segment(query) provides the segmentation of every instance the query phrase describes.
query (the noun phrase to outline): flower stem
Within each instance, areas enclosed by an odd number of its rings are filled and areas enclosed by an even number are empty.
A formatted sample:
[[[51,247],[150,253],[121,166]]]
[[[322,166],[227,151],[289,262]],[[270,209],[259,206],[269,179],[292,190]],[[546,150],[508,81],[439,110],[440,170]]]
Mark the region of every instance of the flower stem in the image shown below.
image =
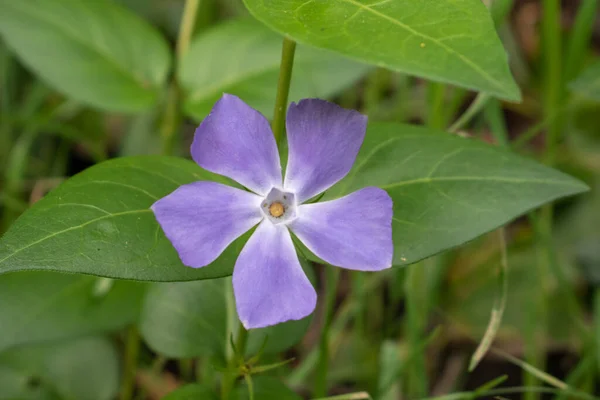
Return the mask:
[[[128,330],[125,346],[125,357],[123,371],[123,377],[120,395],[120,400],[129,400],[133,398],[134,386],[140,342],[139,334],[135,326],[131,326]]]
[[[162,123],[160,127],[160,132],[162,139],[162,152],[165,156],[173,153],[176,132],[180,128],[182,120],[180,106],[180,91],[176,81],[174,78],[167,89],[165,104],[165,109]],[[177,58],[176,62],[179,63],[184,55],[188,50],[194,28],[196,17],[200,2],[200,0],[186,0],[185,6],[183,12],[176,48]]]
[[[236,364],[238,363],[238,357],[244,357],[245,353],[248,336],[248,332],[240,321],[238,328],[235,344],[235,351],[231,354],[227,364],[229,369],[223,375],[221,383],[221,400],[228,400],[234,385],[237,374]]]
[[[338,268],[327,266],[326,271],[325,294],[326,294],[324,314],[324,323],[320,338],[319,349],[319,357],[316,372],[316,378],[314,392],[314,397],[320,398],[327,396],[327,377],[329,357],[329,333],[333,317],[333,310],[335,303],[337,288],[340,272]]]
[[[274,112],[274,118],[272,124],[272,128],[276,141],[279,142],[283,132],[285,124],[285,119],[287,106],[294,59],[296,43],[292,40],[284,36],[283,42],[279,76],[276,100]]]
[[[235,345],[236,347],[237,353],[243,357],[245,355],[246,347],[248,336],[248,332],[245,328],[240,322],[237,333]]]
[[[199,8],[200,0],[186,0],[183,12],[182,20],[179,32],[178,40],[176,48],[177,56],[179,61],[187,51],[191,38],[196,20],[197,9]]]
[[[167,89],[164,112],[162,122],[159,129],[162,140],[162,155],[169,155],[173,154],[174,146],[176,139],[175,134],[181,124],[182,119],[179,110],[179,91],[176,82],[172,82]]]

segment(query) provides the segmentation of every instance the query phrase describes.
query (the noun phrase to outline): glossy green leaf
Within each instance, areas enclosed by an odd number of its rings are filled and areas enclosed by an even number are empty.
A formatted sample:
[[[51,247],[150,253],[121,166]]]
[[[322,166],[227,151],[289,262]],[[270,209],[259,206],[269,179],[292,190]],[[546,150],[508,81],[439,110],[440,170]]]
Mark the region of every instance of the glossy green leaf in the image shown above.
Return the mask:
[[[117,394],[119,377],[119,361],[117,352],[112,343],[103,338],[86,338],[73,341],[25,346],[0,353],[0,400],[29,399],[34,400],[48,399],[110,400]]]
[[[273,114],[281,55],[282,37],[250,18],[227,22],[201,34],[195,38],[181,64],[178,73],[179,80],[186,93],[184,106],[187,113],[198,119],[203,119],[224,92],[239,96],[250,105],[269,117]],[[330,52],[302,46],[298,46],[295,57],[290,93],[290,101],[311,97],[326,98],[337,93],[350,85],[366,73],[371,68],[364,64],[360,64]]]
[[[180,358],[194,357],[204,355],[214,355],[223,358],[230,343],[230,335],[233,324],[228,325],[228,301],[227,296],[232,290],[230,277],[203,281],[155,284],[148,292],[140,319],[141,334],[152,349],[169,357]],[[292,321],[266,328],[251,330],[248,339],[248,355],[255,355],[267,337],[264,353],[278,353],[294,345],[302,338],[310,323],[311,316],[298,321]],[[237,321],[237,315],[232,315],[232,320]]]
[[[386,123],[371,123],[368,128],[367,135],[353,168],[345,178],[327,193],[326,198],[335,198],[367,186],[377,186],[386,190],[394,200],[393,237],[395,246],[394,265],[410,264],[473,239],[506,223],[529,210],[559,198],[589,190],[585,184],[565,174],[501,149],[474,140],[415,126]]]
[[[170,62],[169,50],[165,41],[151,26],[134,14],[110,1],[58,0],[30,0],[26,1],[0,1],[0,34],[22,62],[46,82],[69,97],[110,111],[136,112],[152,106],[156,101],[159,92],[166,79]]]
[[[188,384],[190,385],[185,385],[163,397],[162,400],[216,400],[217,396],[215,394],[210,388],[204,385],[200,384]]]
[[[581,73],[578,78],[571,82],[569,86],[571,90],[583,96],[591,99],[600,101],[600,61],[597,61]]]
[[[301,400],[301,397],[286,386],[280,380],[273,377],[265,376],[253,376],[254,399],[267,400]],[[230,396],[230,400],[249,400],[250,398],[246,384],[242,384],[234,390]]]
[[[96,165],[71,178],[38,202],[18,219],[0,241],[0,273],[22,270],[46,270],[97,275],[114,278],[157,281],[182,281],[226,276],[231,274],[236,255],[227,250],[212,265],[199,269],[185,267],[155,219],[150,207],[155,201],[170,193],[181,185],[200,180],[223,180],[203,170],[192,161],[173,157],[140,156],[113,159]]]
[[[302,43],[338,52],[352,58],[395,70],[492,94],[510,100],[520,100],[520,92],[510,73],[505,52],[499,39],[488,11],[481,0],[431,0],[409,1],[379,0],[335,0],[325,1],[303,0],[243,0],[247,7],[255,17],[273,29]]]
[[[138,320],[146,285],[140,283],[121,281],[114,282],[101,293],[97,292],[102,278],[69,274],[24,271],[0,276],[0,327],[2,327],[0,337],[0,351],[18,345],[33,342],[53,340],[117,330]]]

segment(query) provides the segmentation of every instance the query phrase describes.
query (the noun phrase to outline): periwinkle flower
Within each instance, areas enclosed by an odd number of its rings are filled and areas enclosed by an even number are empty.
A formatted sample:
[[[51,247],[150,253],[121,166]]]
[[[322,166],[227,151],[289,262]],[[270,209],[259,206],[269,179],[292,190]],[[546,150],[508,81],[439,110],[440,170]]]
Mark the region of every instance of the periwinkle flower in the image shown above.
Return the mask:
[[[206,170],[229,177],[253,192],[246,191],[211,181],[201,181],[181,186],[152,206],[155,216],[185,265],[196,268],[210,264],[238,237],[258,225],[239,255],[233,271],[233,284],[238,314],[245,328],[259,328],[305,317],[315,309],[316,293],[302,269],[289,231],[316,255],[332,265],[354,270],[373,271],[391,267],[393,251],[391,224],[392,214],[392,200],[384,190],[374,187],[364,188],[339,199],[308,204],[303,203],[328,189],[346,175],[352,166],[365,136],[367,117],[319,99],[307,99],[290,105],[286,125],[289,151],[287,168],[284,180],[276,143],[267,119],[236,96],[224,94],[197,129],[191,149],[193,159]]]

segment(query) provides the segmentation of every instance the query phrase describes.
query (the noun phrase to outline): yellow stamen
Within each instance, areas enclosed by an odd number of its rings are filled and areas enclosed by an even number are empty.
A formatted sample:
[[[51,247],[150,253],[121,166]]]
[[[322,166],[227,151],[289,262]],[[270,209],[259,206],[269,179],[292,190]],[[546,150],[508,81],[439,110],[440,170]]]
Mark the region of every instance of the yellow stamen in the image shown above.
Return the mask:
[[[279,202],[273,202],[269,207],[269,212],[273,217],[277,218],[281,217],[284,213],[285,209],[283,205]]]

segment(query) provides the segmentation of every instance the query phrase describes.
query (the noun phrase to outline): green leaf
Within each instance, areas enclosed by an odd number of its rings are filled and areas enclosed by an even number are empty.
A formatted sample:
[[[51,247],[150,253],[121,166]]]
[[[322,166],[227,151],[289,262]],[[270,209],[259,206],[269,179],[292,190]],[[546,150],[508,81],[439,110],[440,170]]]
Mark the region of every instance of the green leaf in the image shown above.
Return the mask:
[[[273,115],[281,54],[282,37],[252,19],[239,19],[222,24],[196,37],[193,41],[179,68],[178,76],[186,95],[184,105],[186,112],[197,119],[203,119],[224,92],[236,95],[268,117]],[[369,66],[357,63],[329,52],[302,46],[298,46],[295,57],[290,94],[290,101],[311,97],[327,98],[339,92],[357,80],[369,70]]]
[[[325,194],[329,199],[345,195],[366,186],[376,186],[385,189],[394,200],[393,237],[395,246],[394,265],[406,265],[459,245],[496,228],[534,208],[562,197],[587,191],[588,187],[583,183],[565,174],[498,148],[474,140],[415,126],[387,123],[371,123],[368,128],[367,135],[353,168],[347,177]]]
[[[134,112],[146,109],[155,103],[159,92],[166,79],[170,63],[169,51],[164,38],[148,24],[134,14],[110,1],[60,0],[30,0],[26,1],[0,1],[0,32],[7,43],[23,63],[50,85],[66,95],[91,105],[111,111]]]
[[[18,219],[0,241],[0,274],[11,271],[28,270],[45,270],[96,275],[113,278],[156,281],[180,281],[215,278],[230,275],[237,255],[227,249],[212,265],[199,269],[185,267],[155,219],[150,207],[155,201],[170,193],[181,185],[200,180],[225,180],[202,169],[191,161],[174,157],[140,156],[113,159],[96,165],[71,178],[38,202]]]
[[[93,292],[98,285],[99,278],[77,275],[46,272],[34,272],[25,271],[0,276],[0,290],[2,300],[0,304],[0,324],[2,331],[0,338],[0,351],[14,346],[32,342],[54,340],[116,330],[136,321],[139,315],[145,288],[144,284],[122,281],[114,282],[107,292],[100,294]]]
[[[49,399],[108,400],[113,398],[118,393],[119,363],[117,351],[110,342],[103,338],[87,338],[74,341],[26,346],[13,349],[0,354],[0,400],[29,399]]]
[[[218,398],[213,391],[208,387],[202,384],[189,384],[184,386],[183,386],[163,397],[162,400],[215,400]]]
[[[580,95],[591,99],[600,101],[600,61],[596,62],[582,72],[579,77],[569,84],[570,89]]]
[[[218,354],[224,355],[223,348],[228,344],[226,303],[224,279],[209,280],[189,282],[154,284],[149,290],[145,300],[140,319],[140,332],[146,343],[155,351],[166,356],[176,358],[194,357],[202,355]]]
[[[286,386],[279,380],[275,378],[267,376],[252,376],[254,395],[254,399],[267,400],[301,400],[301,397]],[[246,400],[250,399],[248,392],[248,387],[244,384],[237,387],[230,396],[230,400]]]
[[[335,0],[325,1],[303,0],[243,0],[247,7],[255,17],[273,29],[301,43],[335,51],[358,60],[438,81],[450,83],[485,92],[510,100],[520,101],[520,92],[510,73],[505,52],[499,39],[488,11],[481,0],[436,0],[404,1],[382,0],[369,1],[361,0]]]
[[[140,332],[151,348],[161,354],[175,358],[182,358],[213,355],[223,358],[229,345],[231,326],[228,326],[228,301],[231,301],[231,308],[233,312],[233,299],[227,300],[232,290],[230,277],[203,281],[156,284],[150,289],[146,298],[140,320]],[[251,330],[249,334],[247,355],[253,355],[258,351],[267,335],[267,340],[264,353],[277,353],[285,350],[300,341],[310,324],[311,316],[298,321],[291,321],[271,327]],[[237,315],[232,315],[233,319],[237,320]]]

